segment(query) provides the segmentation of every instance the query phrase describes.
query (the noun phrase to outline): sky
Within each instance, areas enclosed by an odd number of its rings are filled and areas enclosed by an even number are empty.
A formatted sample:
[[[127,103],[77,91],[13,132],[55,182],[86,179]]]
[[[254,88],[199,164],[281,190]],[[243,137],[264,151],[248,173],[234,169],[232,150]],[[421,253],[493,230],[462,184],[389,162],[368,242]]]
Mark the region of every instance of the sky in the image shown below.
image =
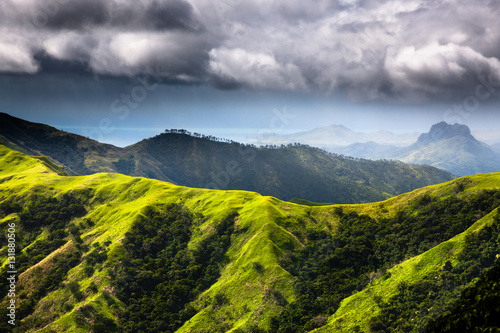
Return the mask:
[[[237,0],[2,0],[0,4],[0,111],[31,121],[43,123],[104,142],[125,146],[160,133],[165,129],[178,128],[242,141],[262,133],[285,134],[339,123],[357,131],[427,132],[432,124],[442,121],[465,124],[491,142],[500,141],[500,1],[484,0],[383,1],[375,0],[311,0],[307,1]]]

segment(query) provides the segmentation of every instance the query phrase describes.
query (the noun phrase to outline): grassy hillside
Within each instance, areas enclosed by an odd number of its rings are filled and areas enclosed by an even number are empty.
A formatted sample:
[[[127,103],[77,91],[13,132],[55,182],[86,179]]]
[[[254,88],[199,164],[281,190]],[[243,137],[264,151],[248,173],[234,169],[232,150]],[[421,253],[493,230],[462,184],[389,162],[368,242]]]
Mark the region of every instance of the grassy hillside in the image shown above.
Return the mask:
[[[424,188],[382,202],[356,205],[304,206],[245,191],[222,191],[182,187],[156,180],[105,173],[74,177],[64,175],[44,159],[34,158],[0,145],[0,183],[1,275],[5,277],[7,269],[7,231],[9,222],[16,225],[17,310],[15,331],[22,332],[123,332],[198,332],[202,330],[212,332],[288,332],[318,329],[327,331],[384,330],[378,322],[394,325],[406,323],[409,312],[415,318],[413,329],[424,327],[429,320],[450,309],[462,290],[494,263],[496,254],[500,252],[498,238],[499,174],[474,176]],[[437,293],[422,295],[419,283],[432,283],[436,281],[443,284],[429,286]],[[407,312],[397,312],[390,305],[407,303]],[[9,297],[3,297],[0,308],[5,311]],[[5,331],[13,329],[4,320],[0,326]],[[7,283],[3,278],[0,282],[4,291]],[[421,304],[431,309],[423,314]]]
[[[464,232],[450,239],[419,255],[403,261],[388,269],[371,275],[372,279],[363,290],[343,299],[337,311],[327,319],[327,324],[316,332],[349,331],[357,331],[384,332],[389,331],[418,332],[423,330],[431,318],[435,318],[452,307],[460,293],[473,283],[472,281],[486,271],[493,264],[499,250],[498,238],[499,234],[499,218],[497,209],[474,224]],[[472,256],[468,251],[479,251]]]
[[[162,134],[125,148],[114,147],[77,135],[61,131],[46,125],[32,123],[0,113],[0,141],[9,147],[31,155],[45,155],[60,165],[71,175],[87,175],[100,172],[115,172],[128,175],[152,178],[190,187],[253,191],[285,200],[296,198],[317,202],[356,203],[379,201],[421,187],[454,179],[451,174],[433,167],[409,165],[397,162],[358,160],[330,154],[316,148],[294,145],[271,148],[259,148],[232,142],[219,142],[210,137],[190,135],[181,130]]]

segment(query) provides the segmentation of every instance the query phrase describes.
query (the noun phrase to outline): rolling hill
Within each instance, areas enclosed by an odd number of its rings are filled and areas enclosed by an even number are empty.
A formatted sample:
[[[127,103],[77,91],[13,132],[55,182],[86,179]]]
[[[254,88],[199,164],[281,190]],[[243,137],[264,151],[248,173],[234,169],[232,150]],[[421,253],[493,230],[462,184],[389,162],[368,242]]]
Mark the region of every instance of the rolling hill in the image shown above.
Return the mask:
[[[278,147],[259,148],[234,142],[221,142],[199,135],[190,135],[184,130],[170,131],[125,148],[120,148],[98,142],[81,136],[61,131],[46,125],[32,123],[0,113],[0,140],[9,147],[31,155],[44,155],[63,167],[71,175],[88,175],[100,172],[115,172],[133,176],[152,178],[190,187],[253,191],[287,200],[298,198],[318,202],[357,203],[381,200],[421,187],[454,179],[451,174],[432,167],[408,165],[396,162],[359,160],[330,154],[322,150],[302,145],[293,145]]]
[[[2,276],[6,275],[8,260],[7,234],[9,227],[15,229],[16,253],[16,332],[201,332],[272,332],[411,331],[424,330],[427,324],[453,308],[461,293],[471,289],[477,277],[485,277],[500,252],[500,173],[475,175],[423,188],[380,202],[355,205],[304,206],[251,192],[189,188],[151,179],[132,177],[114,173],[100,173],[84,176],[68,176],[46,159],[31,157],[0,145],[0,212]],[[10,298],[5,295],[0,302],[3,318]],[[3,332],[13,330],[5,320],[0,325]],[[6,291],[7,280],[1,279],[0,283]]]

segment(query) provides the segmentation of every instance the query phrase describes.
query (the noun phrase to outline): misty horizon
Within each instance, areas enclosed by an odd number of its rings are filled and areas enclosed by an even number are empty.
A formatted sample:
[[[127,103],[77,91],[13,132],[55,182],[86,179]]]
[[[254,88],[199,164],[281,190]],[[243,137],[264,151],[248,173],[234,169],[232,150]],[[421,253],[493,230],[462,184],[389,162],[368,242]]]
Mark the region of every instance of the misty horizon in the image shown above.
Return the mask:
[[[176,128],[186,130],[191,133],[197,133],[207,136],[211,136],[222,139],[232,140],[241,143],[263,145],[269,144],[272,142],[265,142],[266,139],[275,138],[285,138],[320,130],[326,130],[338,128],[342,128],[355,136],[351,143],[359,142],[361,143],[371,141],[383,144],[391,144],[381,140],[363,138],[367,135],[386,134],[390,135],[394,134],[395,137],[406,138],[399,141],[395,141],[394,144],[401,147],[408,146],[416,141],[421,134],[428,132],[433,124],[423,131],[398,131],[393,129],[381,128],[377,130],[365,131],[356,131],[342,124],[332,124],[308,129],[297,129],[271,128],[272,126],[263,129],[249,128],[243,130],[239,129],[203,128]],[[173,128],[133,128],[135,127],[124,128],[114,127],[113,123],[103,122],[100,127],[68,126],[58,126],[57,124],[43,123],[59,130],[83,136],[107,144],[111,144],[115,146],[123,148],[149,138],[159,135]],[[490,144],[496,144],[500,143],[500,131],[494,130],[475,130],[469,127],[473,136],[480,141]],[[120,139],[120,132],[125,132],[131,138],[125,139]],[[20,118],[32,122],[37,122],[30,119]],[[330,142],[324,140],[323,144],[329,144]],[[96,136],[100,135],[102,137],[92,137],[93,133]],[[279,117],[279,112],[276,117],[278,123]],[[130,133],[135,133],[135,136],[131,136]],[[304,143],[299,140],[298,143]]]

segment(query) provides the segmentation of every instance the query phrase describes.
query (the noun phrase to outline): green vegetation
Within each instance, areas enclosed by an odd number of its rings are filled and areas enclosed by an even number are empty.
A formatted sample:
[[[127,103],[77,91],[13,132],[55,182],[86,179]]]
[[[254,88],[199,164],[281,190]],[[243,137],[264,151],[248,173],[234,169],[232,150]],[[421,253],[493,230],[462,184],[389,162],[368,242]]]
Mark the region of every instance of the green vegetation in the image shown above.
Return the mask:
[[[499,238],[500,174],[478,175],[420,189],[382,202],[354,205],[304,206],[245,191],[220,191],[182,187],[155,180],[105,173],[76,177],[62,176],[47,160],[30,157],[0,145],[0,275],[5,276],[7,260],[7,223],[16,223],[16,267],[18,271],[16,328],[1,321],[1,331],[34,332],[241,332],[271,332],[402,331],[415,332],[424,330],[429,321],[438,326],[441,317],[456,322],[466,308],[461,302],[477,307],[478,320],[488,318],[477,295],[485,295],[496,287],[484,273],[493,266],[500,251]],[[0,315],[4,317],[8,298],[3,294],[0,303]],[[491,327],[491,320],[487,319],[484,327]]]
[[[467,284],[494,264],[496,255],[500,252],[500,230],[499,215],[497,210],[495,217],[495,224],[483,228],[476,234],[471,234],[465,238],[463,251],[459,256],[455,267],[449,260],[445,262],[440,272],[424,277],[411,286],[405,282],[398,284],[398,293],[387,301],[378,303],[381,311],[377,317],[372,318],[370,326],[372,332],[384,332],[388,330],[394,330],[400,332],[411,332],[424,329],[431,318],[450,309],[457,299],[458,292],[464,288]],[[488,321],[487,316],[483,314],[475,315],[475,321],[469,319],[467,326],[455,325],[455,327],[468,327],[467,331],[472,331],[481,319]],[[468,308],[466,312],[470,312],[473,318],[475,313]],[[463,318],[469,317],[462,310]],[[460,330],[456,329],[448,332],[456,332]],[[471,295],[467,288],[466,294]],[[441,328],[438,332],[445,332]],[[486,308],[490,306],[483,303]],[[495,300],[494,296],[490,300]]]
[[[301,205],[310,206],[326,206],[334,204],[332,203],[318,203],[306,200],[304,199],[294,198],[289,201],[289,202]]]
[[[454,304],[453,308],[443,314],[429,323],[426,332],[431,333],[437,332],[441,333],[462,331],[473,332],[495,332],[500,326],[500,261],[497,260],[492,268],[483,273],[478,281],[470,287],[462,291],[460,299]],[[482,260],[478,262],[471,262],[470,266],[467,270],[478,270],[479,266],[483,266],[484,258],[491,259],[494,254],[498,257],[500,242],[500,213],[495,214],[495,225],[486,230],[480,235],[469,240],[468,249],[472,252],[479,254],[477,257]],[[495,242],[496,248],[486,249],[487,244],[491,246],[491,241],[484,242],[488,237]],[[480,256],[477,245],[485,251],[490,250],[487,256]]]
[[[126,304],[124,311],[120,317],[119,332],[173,332],[197,312],[189,304],[197,295],[215,282],[219,276],[218,266],[230,243],[235,214],[230,214],[215,226],[214,232],[202,240],[194,251],[190,251],[187,246],[191,236],[191,229],[194,217],[180,205],[171,204],[165,207],[149,208],[125,235],[124,246],[127,251],[123,257],[122,263],[111,275],[112,285],[118,289],[117,297]],[[215,303],[219,305],[225,300],[216,298]]]
[[[72,218],[84,215],[86,211],[80,200],[72,194],[64,194],[59,197],[45,197],[39,194],[33,194],[28,200],[18,197],[11,197],[0,204],[0,218],[10,214],[18,214],[18,224],[21,228],[17,229],[16,236],[17,246],[24,249],[23,252],[17,254],[16,263],[16,271],[23,273],[32,267],[42,276],[37,277],[37,281],[28,289],[21,286],[18,299],[19,309],[17,313],[21,318],[28,316],[33,310],[35,305],[46,293],[56,289],[66,276],[69,270],[78,264],[81,254],[76,248],[68,252],[59,254],[50,259],[51,267],[45,270],[36,265],[56,250],[67,244],[69,239],[66,227],[68,223]],[[3,238],[7,235],[7,224],[3,224],[1,230]],[[7,281],[2,279],[0,285],[1,290],[6,289]],[[4,277],[8,268],[4,265],[0,271]],[[0,328],[7,329],[8,325],[6,322],[0,322]],[[44,231],[46,236],[42,239],[37,236]],[[32,326],[38,326],[39,322],[32,322]],[[2,301],[2,305],[7,304]]]

